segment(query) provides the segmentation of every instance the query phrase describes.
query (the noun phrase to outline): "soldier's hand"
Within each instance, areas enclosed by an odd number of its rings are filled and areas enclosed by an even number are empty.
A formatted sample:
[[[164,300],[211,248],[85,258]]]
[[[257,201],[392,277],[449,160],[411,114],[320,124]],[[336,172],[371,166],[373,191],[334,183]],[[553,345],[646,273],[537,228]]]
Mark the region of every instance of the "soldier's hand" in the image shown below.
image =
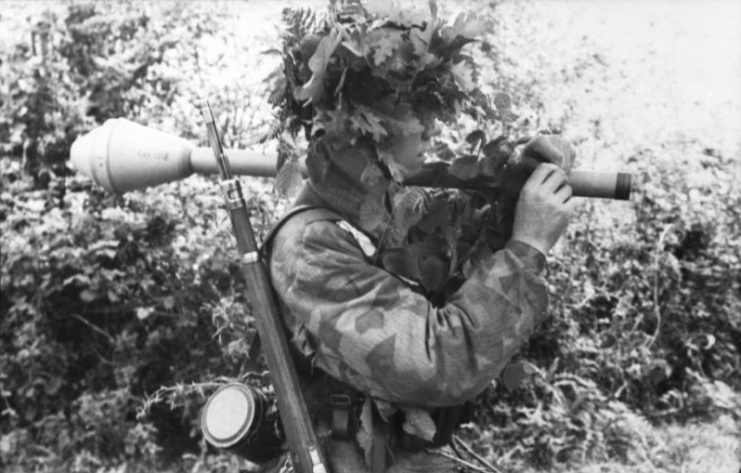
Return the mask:
[[[574,147],[566,140],[558,135],[539,135],[528,142],[524,147],[521,153],[521,157],[531,158],[537,161],[547,163],[554,163],[567,172],[571,169],[576,155]]]
[[[573,209],[572,190],[567,183],[567,174],[556,165],[551,163],[545,163],[539,165],[527,180],[520,194],[516,207],[513,228],[512,239],[523,242],[537,249],[546,255],[563,233],[567,225]]]

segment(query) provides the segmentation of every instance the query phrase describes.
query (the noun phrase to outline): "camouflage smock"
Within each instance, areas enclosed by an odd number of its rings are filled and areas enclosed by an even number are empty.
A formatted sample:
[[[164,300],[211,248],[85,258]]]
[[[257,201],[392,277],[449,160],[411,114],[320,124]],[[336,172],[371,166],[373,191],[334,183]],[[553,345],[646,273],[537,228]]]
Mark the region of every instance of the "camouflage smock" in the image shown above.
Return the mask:
[[[372,264],[349,227],[325,218],[306,219],[299,216],[291,218],[274,237],[270,268],[271,278],[294,345],[314,366],[376,399],[395,404],[428,408],[460,404],[475,397],[497,376],[546,315],[548,296],[543,275],[546,260],[541,253],[524,243],[511,241],[501,250],[478,259],[469,278],[443,307],[436,307],[403,280]]]

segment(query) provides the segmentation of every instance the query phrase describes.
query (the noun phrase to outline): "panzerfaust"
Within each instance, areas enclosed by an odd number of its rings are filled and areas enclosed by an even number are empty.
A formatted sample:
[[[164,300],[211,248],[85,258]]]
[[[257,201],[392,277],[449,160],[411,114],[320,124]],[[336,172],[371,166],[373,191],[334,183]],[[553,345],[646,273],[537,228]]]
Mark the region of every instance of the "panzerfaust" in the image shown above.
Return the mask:
[[[193,174],[212,174],[220,172],[209,147],[195,147],[187,140],[119,118],[107,120],[105,124],[78,138],[73,144],[71,150],[71,161],[78,170],[109,191],[116,193],[123,193],[185,178]],[[626,200],[630,198],[632,181],[630,173],[584,170],[572,170],[569,175],[569,182],[575,196]],[[492,185],[490,180],[479,176],[473,179],[461,179],[450,173],[448,164],[444,162],[432,162],[423,166],[419,172],[406,180],[405,184],[432,187],[473,188],[486,188]],[[234,175],[265,176],[275,176],[277,156],[256,151],[228,148],[225,152]]]

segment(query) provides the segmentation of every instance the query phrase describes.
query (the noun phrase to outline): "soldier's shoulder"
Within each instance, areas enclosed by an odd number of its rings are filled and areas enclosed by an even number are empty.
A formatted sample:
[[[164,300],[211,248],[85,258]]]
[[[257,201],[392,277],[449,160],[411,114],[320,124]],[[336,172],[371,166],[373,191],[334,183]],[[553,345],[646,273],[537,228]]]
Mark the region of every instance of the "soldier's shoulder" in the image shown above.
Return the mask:
[[[325,209],[311,209],[293,215],[283,223],[270,238],[269,246],[271,250],[272,260],[283,258],[305,257],[310,254],[331,252],[354,254],[360,251],[359,245],[350,232],[342,225],[344,221],[338,213]]]
[[[318,237],[325,237],[338,230],[336,223],[342,219],[339,214],[329,209],[321,208],[307,208],[296,212],[292,212],[288,217],[281,220],[278,228],[274,229],[274,238],[282,243],[300,242],[307,238]]]

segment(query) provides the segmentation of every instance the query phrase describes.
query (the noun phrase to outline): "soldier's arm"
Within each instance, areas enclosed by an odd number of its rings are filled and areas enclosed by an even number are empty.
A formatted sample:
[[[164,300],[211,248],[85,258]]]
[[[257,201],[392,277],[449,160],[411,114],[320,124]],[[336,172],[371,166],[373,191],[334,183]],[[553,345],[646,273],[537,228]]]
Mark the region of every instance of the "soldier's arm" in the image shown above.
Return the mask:
[[[547,293],[542,273],[546,261],[541,253],[524,243],[513,241],[504,249],[481,258],[469,279],[444,307],[435,307],[423,296],[389,273],[368,263],[353,236],[330,221],[316,221],[299,230],[301,236],[287,237],[291,232],[280,232],[276,239],[271,271],[277,294],[290,311],[288,324],[294,332],[294,341],[315,364],[332,375],[356,386],[376,397],[393,402],[424,405],[451,405],[474,397],[497,375],[545,316]]]
[[[288,323],[294,332],[294,341],[313,362],[330,374],[351,384],[374,396],[388,401],[426,406],[456,404],[475,396],[498,374],[546,315],[547,291],[542,275],[546,254],[566,227],[570,210],[570,193],[565,174],[552,164],[541,164],[525,184],[518,201],[513,228],[513,239],[502,250],[479,258],[470,277],[443,307],[435,307],[426,298],[386,271],[367,262],[360,248],[349,232],[330,222],[318,221],[305,226],[298,238],[288,238],[289,232],[279,233],[274,245],[281,251],[275,253],[272,266],[275,288],[290,312]]]

